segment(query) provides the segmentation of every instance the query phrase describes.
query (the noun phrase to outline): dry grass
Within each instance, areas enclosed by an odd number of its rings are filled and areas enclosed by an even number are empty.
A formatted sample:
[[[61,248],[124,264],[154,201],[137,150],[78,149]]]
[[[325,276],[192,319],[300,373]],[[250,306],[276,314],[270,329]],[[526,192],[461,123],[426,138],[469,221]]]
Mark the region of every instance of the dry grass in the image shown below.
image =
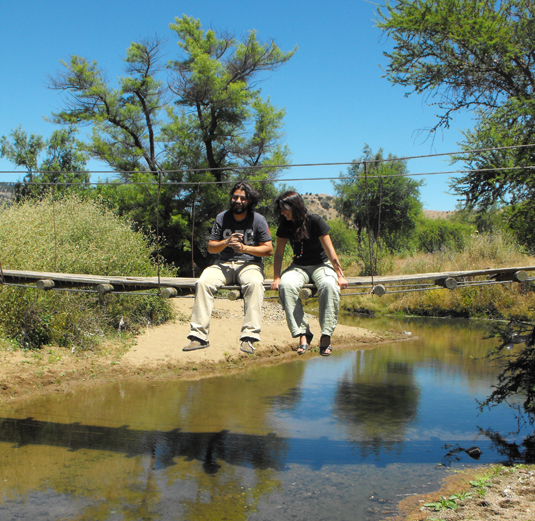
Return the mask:
[[[347,310],[397,313],[428,316],[450,316],[504,319],[515,318],[529,321],[533,316],[533,303],[534,289],[532,283],[509,283],[498,285],[483,285],[466,288],[458,288],[453,291],[443,290],[408,292],[395,295],[386,295],[380,299],[367,296],[344,300],[344,304]],[[440,272],[474,270],[492,268],[535,266],[535,257],[525,255],[520,248],[508,235],[498,234],[474,234],[463,251],[458,252],[447,250],[432,254],[418,253],[410,257],[394,259],[393,274],[412,274]]]

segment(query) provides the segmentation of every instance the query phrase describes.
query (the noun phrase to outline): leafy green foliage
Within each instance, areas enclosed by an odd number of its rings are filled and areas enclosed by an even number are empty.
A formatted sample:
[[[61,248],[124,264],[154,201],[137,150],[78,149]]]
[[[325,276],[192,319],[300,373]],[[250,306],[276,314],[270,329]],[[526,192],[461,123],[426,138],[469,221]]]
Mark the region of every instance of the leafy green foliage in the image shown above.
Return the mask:
[[[464,133],[463,153],[453,159],[466,161],[466,173],[451,182],[452,189],[461,196],[467,208],[483,210],[497,204],[508,207],[510,225],[519,240],[531,251],[535,251],[535,178],[532,173],[535,150],[535,102],[533,98],[535,67],[535,27],[532,0],[506,0],[499,2],[487,2],[483,0],[402,0],[379,10],[379,26],[395,41],[394,51],[386,54],[389,62],[385,76],[392,82],[411,89],[408,93],[423,93],[434,99],[439,111],[439,122],[430,130],[448,126],[454,112],[475,109],[477,121],[475,129]]]
[[[40,194],[49,189],[51,185],[61,184],[57,187],[57,191],[68,189],[60,183],[70,183],[79,187],[89,182],[89,176],[85,169],[88,156],[84,152],[79,150],[79,143],[76,138],[76,130],[71,127],[54,131],[48,141],[38,135],[29,135],[20,127],[11,131],[9,137],[3,136],[0,140],[0,156],[5,158],[17,166],[25,168],[27,173],[24,179],[24,185],[18,188],[19,196]],[[31,183],[44,183],[46,186],[36,186]]]
[[[484,497],[486,494],[486,490],[488,487],[488,483],[490,479],[489,477],[482,477],[478,479],[470,481],[470,485],[475,489],[477,493],[480,497]]]
[[[469,236],[476,231],[473,226],[456,222],[446,219],[435,219],[421,218],[418,223],[415,230],[418,250],[424,251],[430,253],[447,248],[456,251],[462,251],[464,248]]]
[[[112,275],[153,276],[157,274],[157,268],[151,259],[153,247],[140,232],[133,232],[129,224],[119,219],[103,206],[71,194],[55,199],[49,194],[39,199],[29,199],[0,210],[0,258],[3,269],[20,269],[36,271]],[[38,347],[49,343],[79,349],[90,349],[118,329],[122,320],[122,330],[134,330],[148,323],[159,324],[172,316],[169,304],[159,297],[86,294],[50,291],[46,292],[0,285],[0,328],[6,336],[16,340],[22,347]],[[161,274],[170,274],[169,268],[161,267]]]
[[[259,74],[277,69],[291,58],[295,51],[283,52],[274,42],[260,43],[254,31],[241,41],[229,35],[218,35],[212,30],[203,30],[198,20],[184,16],[169,26],[177,34],[180,56],[166,63],[162,60],[163,42],[155,38],[132,43],[125,58],[126,73],[113,88],[96,63],[77,56],[63,63],[65,70],[50,80],[50,87],[67,95],[64,109],[54,114],[53,122],[66,125],[90,125],[93,131],[91,140],[83,146],[90,155],[103,161],[120,174],[121,179],[130,183],[120,188],[114,185],[101,187],[98,193],[113,207],[118,207],[121,215],[127,215],[146,231],[159,230],[164,242],[163,254],[189,275],[195,266],[203,267],[207,264],[206,242],[214,217],[227,206],[229,185],[239,179],[251,179],[267,201],[273,199],[274,189],[269,181],[275,179],[280,171],[278,165],[287,163],[288,150],[280,144],[284,111],[261,98],[257,83]]]
[[[403,248],[407,240],[411,235],[422,212],[419,189],[422,183],[406,177],[407,173],[406,163],[390,155],[385,160],[381,149],[375,155],[367,145],[362,157],[350,166],[346,175],[350,179],[343,179],[334,185],[338,196],[336,203],[337,209],[345,219],[354,223],[360,237],[365,229],[372,236],[375,243],[381,238],[387,248],[394,250]]]
[[[394,52],[385,54],[389,61],[385,76],[393,83],[412,88],[412,92],[425,93],[438,100],[437,105],[443,112],[437,125],[448,126],[453,112],[472,107],[480,107],[484,110],[492,110],[503,105],[504,101],[510,98],[527,100],[531,98],[533,85],[532,76],[533,69],[532,53],[535,44],[533,38],[534,32],[532,4],[531,0],[507,0],[497,3],[480,0],[400,0],[378,10],[379,20],[378,24],[395,42]]]
[[[447,509],[457,510],[458,506],[455,498],[452,496],[448,498],[441,496],[439,501],[431,503],[425,503],[424,506],[428,508],[432,508],[436,511]]]
[[[513,320],[506,324],[500,323],[494,324],[491,334],[501,340],[500,344],[495,348],[489,351],[487,357],[493,360],[499,360],[504,366],[492,393],[486,400],[480,403],[480,407],[497,405],[503,402],[510,403],[512,398],[518,396],[522,397],[522,412],[527,413],[533,419],[535,412],[535,321],[527,321]]]
[[[358,246],[358,236],[356,230],[349,228],[344,221],[338,219],[336,220],[328,221],[330,228],[329,234],[336,252],[339,254],[351,255],[356,253]]]

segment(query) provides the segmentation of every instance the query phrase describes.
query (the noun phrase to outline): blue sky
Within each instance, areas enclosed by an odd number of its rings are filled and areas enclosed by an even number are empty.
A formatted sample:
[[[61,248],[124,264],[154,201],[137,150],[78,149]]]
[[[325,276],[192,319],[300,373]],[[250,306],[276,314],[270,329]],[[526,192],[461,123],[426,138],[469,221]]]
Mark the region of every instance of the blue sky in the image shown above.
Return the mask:
[[[387,65],[382,53],[390,49],[392,44],[374,25],[376,5],[363,0],[337,0],[333,2],[281,0],[262,1],[222,0],[173,1],[161,0],[153,3],[137,0],[20,0],[16,2],[4,2],[0,19],[0,44],[3,51],[4,80],[0,85],[0,135],[5,135],[20,125],[28,132],[48,136],[56,127],[42,119],[61,106],[59,94],[46,88],[47,77],[60,69],[60,60],[67,60],[74,54],[96,61],[112,80],[122,74],[123,58],[131,42],[154,34],[167,39],[167,59],[174,59],[179,53],[176,36],[167,26],[183,14],[199,18],[204,27],[227,31],[238,36],[255,29],[261,42],[273,39],[284,51],[299,46],[296,55],[279,70],[266,76],[261,85],[263,97],[269,96],[275,106],[285,108],[285,143],[292,152],[292,164],[344,163],[360,157],[365,144],[400,157],[408,157],[455,152],[462,137],[461,130],[472,127],[470,113],[459,116],[449,129],[437,135],[434,142],[417,133],[436,124],[435,110],[424,97],[406,96],[403,87],[394,86],[382,77],[381,65]],[[312,181],[308,178],[335,178],[346,171],[346,166],[294,167],[284,175],[298,191],[334,194],[331,181]],[[447,194],[450,175],[441,174],[415,178],[426,181],[421,193],[424,209],[447,211],[455,209],[456,197]],[[446,157],[409,160],[408,167],[410,174],[445,172],[457,169],[462,165],[451,166]],[[0,173],[0,181],[15,181],[24,175]],[[0,158],[0,171],[13,170],[13,165]],[[89,168],[103,170],[105,166],[92,161]]]

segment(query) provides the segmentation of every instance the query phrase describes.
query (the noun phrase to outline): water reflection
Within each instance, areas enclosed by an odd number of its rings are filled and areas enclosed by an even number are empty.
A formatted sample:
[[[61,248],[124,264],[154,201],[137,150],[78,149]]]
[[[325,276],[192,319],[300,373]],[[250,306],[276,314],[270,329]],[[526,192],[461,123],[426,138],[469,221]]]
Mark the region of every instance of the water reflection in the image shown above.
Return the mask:
[[[414,341],[384,345],[369,350],[335,351],[329,359],[313,358],[245,372],[239,375],[192,382],[122,383],[0,408],[0,519],[182,519],[189,520],[222,519],[273,520],[325,518],[371,520],[384,519],[403,495],[435,489],[444,476],[435,464],[441,461],[450,466],[530,459],[533,442],[508,433],[516,428],[515,419],[505,407],[478,415],[476,400],[486,396],[498,370],[482,358],[489,346],[481,327],[465,321],[417,321],[355,322],[357,326],[411,331]],[[479,461],[471,458],[464,449],[476,446],[482,451]]]
[[[419,401],[420,392],[410,365],[402,362],[378,363],[376,353],[366,356],[362,353],[356,359],[350,373],[338,381],[333,414],[345,427],[348,439],[355,441],[369,440],[374,454],[379,454],[382,448],[389,450],[404,440],[407,426],[415,420]],[[369,444],[364,444],[365,450],[369,450]]]

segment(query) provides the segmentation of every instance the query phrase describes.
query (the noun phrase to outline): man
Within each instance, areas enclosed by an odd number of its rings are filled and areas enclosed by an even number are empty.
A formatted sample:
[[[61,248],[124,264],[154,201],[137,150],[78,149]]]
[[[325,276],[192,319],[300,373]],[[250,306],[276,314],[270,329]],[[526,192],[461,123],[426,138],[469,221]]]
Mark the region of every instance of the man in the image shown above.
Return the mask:
[[[240,338],[240,349],[247,353],[254,353],[254,342],[259,341],[261,328],[261,310],[264,293],[263,257],[272,255],[273,251],[272,241],[268,225],[264,217],[254,211],[260,196],[249,183],[241,181],[235,184],[230,192],[230,209],[217,215],[208,243],[208,253],[219,254],[219,261],[205,269],[196,283],[196,291],[188,338],[190,341],[182,350],[189,351],[208,347],[209,326],[214,303],[214,297],[220,286],[237,284],[241,285],[244,298],[244,316]]]

